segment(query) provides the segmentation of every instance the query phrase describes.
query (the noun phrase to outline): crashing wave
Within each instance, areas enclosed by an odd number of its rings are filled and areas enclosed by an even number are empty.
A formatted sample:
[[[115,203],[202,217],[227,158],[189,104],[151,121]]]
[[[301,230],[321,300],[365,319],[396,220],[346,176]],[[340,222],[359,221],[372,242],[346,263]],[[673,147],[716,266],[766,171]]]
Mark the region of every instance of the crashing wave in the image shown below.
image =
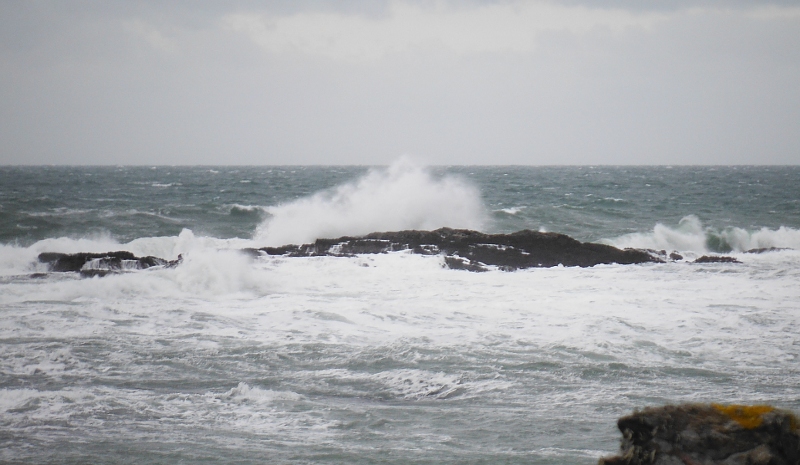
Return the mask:
[[[704,226],[698,217],[694,215],[688,215],[681,219],[677,227],[670,227],[658,222],[651,232],[627,234],[613,239],[607,239],[602,242],[620,248],[633,248],[687,251],[702,253],[718,253],[741,252],[775,249],[800,249],[800,230],[782,226],[777,229],[762,228],[756,231],[750,231],[737,227],[731,227],[720,230]]]
[[[375,169],[357,181],[341,185],[332,189],[267,209],[271,217],[258,227],[253,239],[263,244],[275,246],[291,243],[306,243],[320,238],[367,234],[374,231],[394,231],[410,229],[423,229],[428,230],[443,227],[482,229],[486,222],[487,216],[478,189],[457,177],[447,176],[437,179],[426,169],[404,157],[385,169]]]

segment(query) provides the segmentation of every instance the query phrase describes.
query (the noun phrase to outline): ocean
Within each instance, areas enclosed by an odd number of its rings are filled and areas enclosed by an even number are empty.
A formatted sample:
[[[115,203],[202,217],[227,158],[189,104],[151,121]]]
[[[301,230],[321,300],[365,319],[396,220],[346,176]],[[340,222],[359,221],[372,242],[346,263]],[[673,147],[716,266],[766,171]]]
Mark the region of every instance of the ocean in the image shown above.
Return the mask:
[[[388,167],[306,166],[0,167],[0,463],[473,464],[593,464],[618,450],[617,418],[643,407],[685,402],[760,403],[800,411],[800,166],[630,167],[420,166],[404,158]],[[447,269],[443,257],[398,252],[348,257],[251,257],[239,249],[311,242],[315,239],[441,226],[504,234],[524,229],[563,233],[583,241],[677,253],[683,258],[665,263],[542,268],[478,273]],[[183,262],[177,265],[82,279],[78,273],[50,272],[36,257],[43,252],[106,252],[121,250]],[[702,255],[729,255],[742,263],[692,263]]]

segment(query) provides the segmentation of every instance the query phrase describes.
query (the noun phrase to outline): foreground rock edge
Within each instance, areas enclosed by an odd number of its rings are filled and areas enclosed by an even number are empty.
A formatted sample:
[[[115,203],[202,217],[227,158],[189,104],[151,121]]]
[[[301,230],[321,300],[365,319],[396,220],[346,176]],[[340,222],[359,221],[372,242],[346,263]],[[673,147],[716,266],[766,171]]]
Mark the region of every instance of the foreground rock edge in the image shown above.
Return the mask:
[[[623,436],[619,455],[599,459],[599,465],[697,465],[704,464],[743,465],[800,465],[800,420],[791,412],[764,405],[684,404],[645,409],[619,419],[617,425]]]
[[[509,234],[488,234],[470,230],[443,228],[432,231],[409,230],[394,232],[377,232],[362,236],[345,236],[333,239],[319,239],[309,244],[243,249],[242,252],[255,256],[269,255],[273,256],[300,257],[334,256],[341,257],[402,251],[425,255],[443,255],[446,268],[478,272],[487,271],[491,266],[506,271],[529,268],[563,266],[589,267],[601,264],[626,264],[659,263],[683,258],[674,252],[668,255],[665,251],[634,249],[618,249],[610,245],[582,242],[563,234],[524,230]],[[110,273],[159,267],[178,266],[182,258],[170,261],[152,256],[138,257],[127,251],[101,253],[80,253],[72,254],[44,252],[37,257],[40,262],[48,264],[50,271],[63,272],[79,272],[85,276],[101,276]],[[731,257],[701,257],[700,263],[739,263]]]

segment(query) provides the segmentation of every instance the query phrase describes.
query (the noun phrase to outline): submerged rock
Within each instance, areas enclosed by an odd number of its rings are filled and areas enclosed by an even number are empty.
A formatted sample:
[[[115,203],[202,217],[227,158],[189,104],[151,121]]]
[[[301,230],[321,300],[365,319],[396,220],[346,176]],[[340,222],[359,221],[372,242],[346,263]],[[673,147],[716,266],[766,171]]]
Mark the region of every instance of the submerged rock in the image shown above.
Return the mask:
[[[783,251],[788,250],[792,250],[789,248],[770,247],[766,248],[758,248],[750,249],[744,252],[744,253],[753,254],[760,254],[770,252]]]
[[[443,228],[433,231],[410,230],[395,232],[381,232],[359,237],[342,237],[334,239],[319,239],[311,244],[261,248],[257,250],[270,255],[284,255],[292,257],[323,256],[350,256],[358,254],[372,254],[406,250],[422,255],[444,255],[446,265],[451,268],[484,271],[486,266],[496,266],[504,270],[510,270],[535,267],[572,266],[588,267],[600,264],[632,264],[664,261],[644,251],[633,249],[621,250],[608,245],[581,242],[566,235],[525,230],[509,234],[487,234],[476,231]]]
[[[685,404],[646,409],[618,419],[618,427],[623,436],[620,454],[613,457],[600,458],[599,465],[777,465],[800,465],[800,421],[792,413],[764,405],[712,405]]]
[[[693,263],[701,263],[699,264],[708,263],[742,263],[734,257],[726,256],[708,256],[704,255],[696,259]]]

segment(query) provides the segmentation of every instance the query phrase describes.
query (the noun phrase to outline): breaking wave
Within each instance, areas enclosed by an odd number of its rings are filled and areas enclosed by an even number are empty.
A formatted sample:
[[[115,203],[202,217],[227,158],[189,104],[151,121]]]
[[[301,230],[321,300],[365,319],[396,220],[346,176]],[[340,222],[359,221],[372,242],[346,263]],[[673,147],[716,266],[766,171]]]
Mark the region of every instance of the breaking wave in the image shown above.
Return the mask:
[[[641,248],[686,251],[702,253],[713,252],[725,253],[732,252],[741,252],[754,249],[767,248],[783,248],[800,249],[800,230],[782,226],[776,229],[762,228],[758,230],[751,231],[738,227],[730,227],[719,230],[711,227],[704,227],[698,216],[690,215],[681,219],[677,227],[670,227],[658,222],[651,232],[627,234],[613,239],[608,239],[601,242],[621,248]]]
[[[304,397],[291,391],[275,391],[267,389],[263,389],[252,386],[244,382],[240,382],[237,386],[222,394],[215,397],[222,399],[231,400],[238,402],[269,403],[277,401],[298,401]]]
[[[254,237],[260,243],[277,246],[292,243],[307,243],[319,238],[329,238],[350,235],[361,235],[379,231],[392,231],[412,229],[430,230],[443,227],[482,229],[487,217],[478,189],[459,178],[448,176],[436,178],[426,169],[404,157],[387,168],[373,170],[356,181],[288,203],[267,208],[272,216],[258,227]]]

